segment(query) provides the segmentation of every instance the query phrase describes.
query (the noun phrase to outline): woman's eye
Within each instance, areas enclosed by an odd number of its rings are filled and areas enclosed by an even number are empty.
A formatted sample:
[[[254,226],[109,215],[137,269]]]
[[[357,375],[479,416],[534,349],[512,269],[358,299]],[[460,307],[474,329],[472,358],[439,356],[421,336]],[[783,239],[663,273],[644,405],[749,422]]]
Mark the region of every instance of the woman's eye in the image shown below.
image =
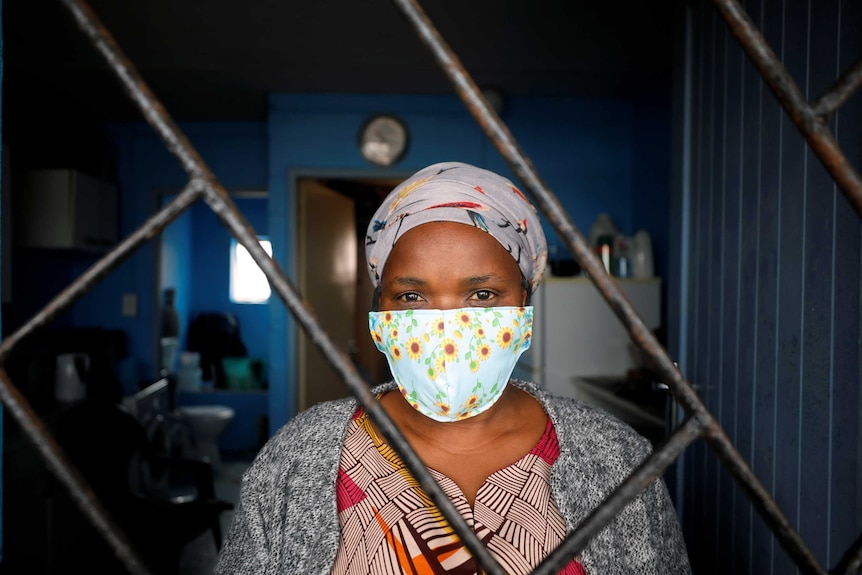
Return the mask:
[[[408,303],[412,303],[420,301],[420,296],[416,293],[411,292],[400,295],[398,299],[404,302]]]
[[[480,290],[474,293],[474,297],[481,301],[486,301],[491,299],[493,295],[490,291],[486,290]]]

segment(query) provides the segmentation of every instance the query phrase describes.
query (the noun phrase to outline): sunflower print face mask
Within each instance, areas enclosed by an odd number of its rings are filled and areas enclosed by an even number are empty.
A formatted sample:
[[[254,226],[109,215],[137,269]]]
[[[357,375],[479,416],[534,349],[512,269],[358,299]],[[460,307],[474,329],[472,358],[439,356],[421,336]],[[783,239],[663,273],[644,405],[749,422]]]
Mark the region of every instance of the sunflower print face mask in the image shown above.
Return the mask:
[[[466,308],[448,310],[406,310],[369,312],[369,329],[376,346],[387,358],[391,371],[402,394],[413,408],[432,419],[443,422],[455,421],[472,417],[490,408],[501,396],[521,354],[530,347],[532,336],[533,307],[510,307]]]

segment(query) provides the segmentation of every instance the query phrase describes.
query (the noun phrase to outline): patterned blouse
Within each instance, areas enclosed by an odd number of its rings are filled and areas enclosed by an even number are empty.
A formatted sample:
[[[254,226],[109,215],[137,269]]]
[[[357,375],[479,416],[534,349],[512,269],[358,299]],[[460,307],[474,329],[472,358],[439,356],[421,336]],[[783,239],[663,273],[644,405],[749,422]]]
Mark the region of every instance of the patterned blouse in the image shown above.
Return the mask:
[[[376,435],[366,414],[360,407],[352,419],[342,448],[336,490],[341,537],[332,575],[362,574],[387,575],[417,574],[478,574],[478,565],[437,508],[421,489],[397,454]],[[551,467],[560,452],[554,427],[549,419],[545,432],[534,448],[517,462],[490,475],[479,489],[473,509],[454,481],[434,470],[429,470],[461,514],[508,574],[530,573],[566,537],[565,523],[553,499],[549,482]],[[560,575],[586,575],[580,563],[574,560],[560,571]]]

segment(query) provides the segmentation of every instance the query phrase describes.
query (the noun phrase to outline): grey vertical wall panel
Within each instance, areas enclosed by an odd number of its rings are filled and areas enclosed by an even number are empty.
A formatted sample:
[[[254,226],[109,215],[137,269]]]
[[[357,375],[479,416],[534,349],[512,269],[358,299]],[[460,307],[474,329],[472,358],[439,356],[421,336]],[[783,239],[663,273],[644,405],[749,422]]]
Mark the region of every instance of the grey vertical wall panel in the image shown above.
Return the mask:
[[[759,77],[709,2],[694,2],[692,145],[689,282],[689,324],[678,329],[688,337],[687,374],[707,404],[821,561],[831,567],[858,533],[860,426],[860,277],[862,224]],[[685,530],[696,573],[794,573],[795,567],[712,454],[699,443],[693,447],[685,465]],[[803,91],[818,96],[862,51],[862,3],[848,0],[747,0],[744,6]],[[839,141],[856,167],[862,167],[862,95],[855,95],[834,119]]]

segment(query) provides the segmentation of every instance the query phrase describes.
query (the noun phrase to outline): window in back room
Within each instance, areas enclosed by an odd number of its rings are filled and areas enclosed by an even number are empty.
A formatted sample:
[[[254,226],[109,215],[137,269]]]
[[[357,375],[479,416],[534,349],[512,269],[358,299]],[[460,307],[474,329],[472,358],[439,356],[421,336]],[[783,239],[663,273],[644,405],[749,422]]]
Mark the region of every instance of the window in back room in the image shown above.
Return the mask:
[[[246,248],[232,238],[230,252],[230,298],[233,303],[243,303],[254,304],[267,303],[271,294],[271,288],[268,281]],[[259,242],[269,256],[273,256],[271,242],[263,237],[259,237]]]

